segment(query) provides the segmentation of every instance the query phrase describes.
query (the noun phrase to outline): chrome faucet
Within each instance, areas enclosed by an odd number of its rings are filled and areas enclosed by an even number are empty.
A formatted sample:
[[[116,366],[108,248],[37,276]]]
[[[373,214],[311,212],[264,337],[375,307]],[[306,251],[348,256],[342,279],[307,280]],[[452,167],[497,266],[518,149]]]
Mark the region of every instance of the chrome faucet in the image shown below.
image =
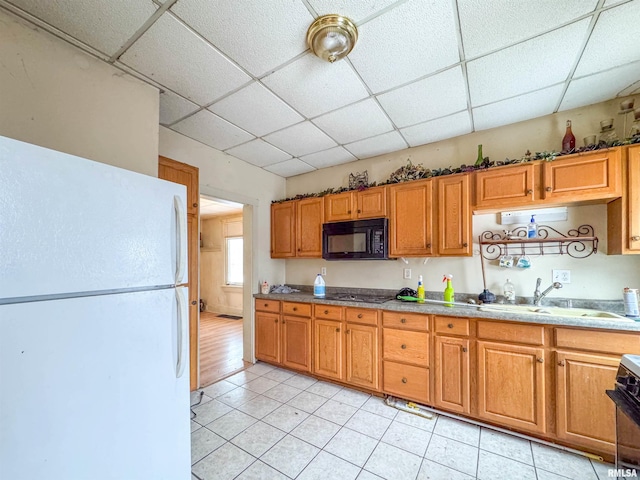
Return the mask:
[[[536,288],[534,294],[534,305],[539,306],[542,299],[547,295],[554,289],[559,289],[564,286],[559,282],[555,282],[551,285],[545,290],[541,294],[540,287],[542,279],[537,277]]]

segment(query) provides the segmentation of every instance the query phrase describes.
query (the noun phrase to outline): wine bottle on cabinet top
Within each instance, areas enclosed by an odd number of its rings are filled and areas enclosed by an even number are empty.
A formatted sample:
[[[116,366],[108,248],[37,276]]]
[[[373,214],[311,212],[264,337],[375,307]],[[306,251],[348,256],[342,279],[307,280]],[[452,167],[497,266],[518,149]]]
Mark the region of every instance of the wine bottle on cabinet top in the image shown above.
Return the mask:
[[[564,136],[562,140],[562,151],[564,152],[573,150],[575,147],[575,137],[572,132],[571,127],[571,122],[569,119],[566,123],[566,131]]]

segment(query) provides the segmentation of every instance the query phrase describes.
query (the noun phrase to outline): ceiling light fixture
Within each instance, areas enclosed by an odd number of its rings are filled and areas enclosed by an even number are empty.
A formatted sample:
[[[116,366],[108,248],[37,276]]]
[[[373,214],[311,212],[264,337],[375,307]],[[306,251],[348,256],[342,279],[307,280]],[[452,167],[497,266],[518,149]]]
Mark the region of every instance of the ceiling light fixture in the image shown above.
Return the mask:
[[[318,17],[310,26],[307,33],[307,42],[312,52],[317,56],[332,63],[348,55],[354,47],[358,37],[357,27],[350,19],[335,14]]]

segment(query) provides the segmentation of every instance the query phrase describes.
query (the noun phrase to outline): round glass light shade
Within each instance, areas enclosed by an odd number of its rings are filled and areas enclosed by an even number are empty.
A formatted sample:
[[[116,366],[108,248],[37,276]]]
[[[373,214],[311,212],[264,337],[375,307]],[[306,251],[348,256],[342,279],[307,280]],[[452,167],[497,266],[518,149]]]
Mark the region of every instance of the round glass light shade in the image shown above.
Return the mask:
[[[326,15],[316,19],[309,28],[307,34],[307,43],[314,54],[319,57],[332,63],[346,56],[353,48],[357,40],[357,29],[354,23],[347,18],[337,15]]]

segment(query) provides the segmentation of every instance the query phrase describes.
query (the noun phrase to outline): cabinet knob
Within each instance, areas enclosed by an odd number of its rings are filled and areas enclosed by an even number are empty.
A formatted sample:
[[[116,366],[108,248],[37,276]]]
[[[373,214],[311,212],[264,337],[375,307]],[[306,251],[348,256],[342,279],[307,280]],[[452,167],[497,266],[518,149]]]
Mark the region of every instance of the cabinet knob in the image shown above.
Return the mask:
[[[278,319],[275,319],[274,322],[277,323],[278,323]]]
[[[462,350],[463,353],[465,353],[469,350],[465,347],[463,347]]]
[[[336,328],[336,332],[340,333],[338,332],[340,332],[340,328]]]
[[[285,324],[285,320],[283,318],[282,323],[283,324]]]
[[[350,333],[350,329],[347,329],[345,333],[349,334]]]
[[[265,302],[264,307],[268,307],[268,303],[266,303]]]
[[[293,307],[293,311],[297,311],[297,307]]]
[[[361,210],[359,209],[358,208],[357,213],[361,213]]]
[[[198,207],[198,203],[193,203],[193,207],[196,208]]]
[[[348,210],[347,213],[350,214],[351,214],[351,210]]]
[[[455,327],[454,326],[452,323],[450,323],[446,326],[451,329]]]
[[[402,349],[406,349],[407,348],[406,344],[402,344],[401,347]]]
[[[526,191],[527,195],[530,195],[534,192],[532,191],[534,190],[530,189]]]
[[[401,381],[406,384],[407,382],[407,380],[404,376]]]
[[[559,361],[558,364],[559,366],[564,367],[565,365],[565,361],[561,360],[563,361]]]
[[[297,251],[300,252],[300,250],[302,249],[298,248]]]
[[[540,357],[539,357],[536,359],[538,363],[544,363],[544,359]]]
[[[640,236],[632,236],[631,239],[633,241],[638,241],[640,240]]]
[[[363,313],[362,315],[361,313],[357,315],[357,318],[361,319],[363,317]]]
[[[329,313],[329,311],[328,310],[324,310],[324,313],[325,315]]]
[[[197,300],[196,302],[195,300],[191,302],[191,305],[197,305]]]
[[[400,322],[404,324],[405,322],[406,324],[406,319],[405,318],[401,318]]]
[[[468,243],[464,242],[466,243],[463,243],[463,247],[466,247],[464,248],[468,247]]]
[[[544,189],[548,192],[551,192],[552,190],[552,188],[551,187],[547,187]]]
[[[430,247],[432,246],[431,243],[429,243],[425,246],[428,248],[432,248]]]

